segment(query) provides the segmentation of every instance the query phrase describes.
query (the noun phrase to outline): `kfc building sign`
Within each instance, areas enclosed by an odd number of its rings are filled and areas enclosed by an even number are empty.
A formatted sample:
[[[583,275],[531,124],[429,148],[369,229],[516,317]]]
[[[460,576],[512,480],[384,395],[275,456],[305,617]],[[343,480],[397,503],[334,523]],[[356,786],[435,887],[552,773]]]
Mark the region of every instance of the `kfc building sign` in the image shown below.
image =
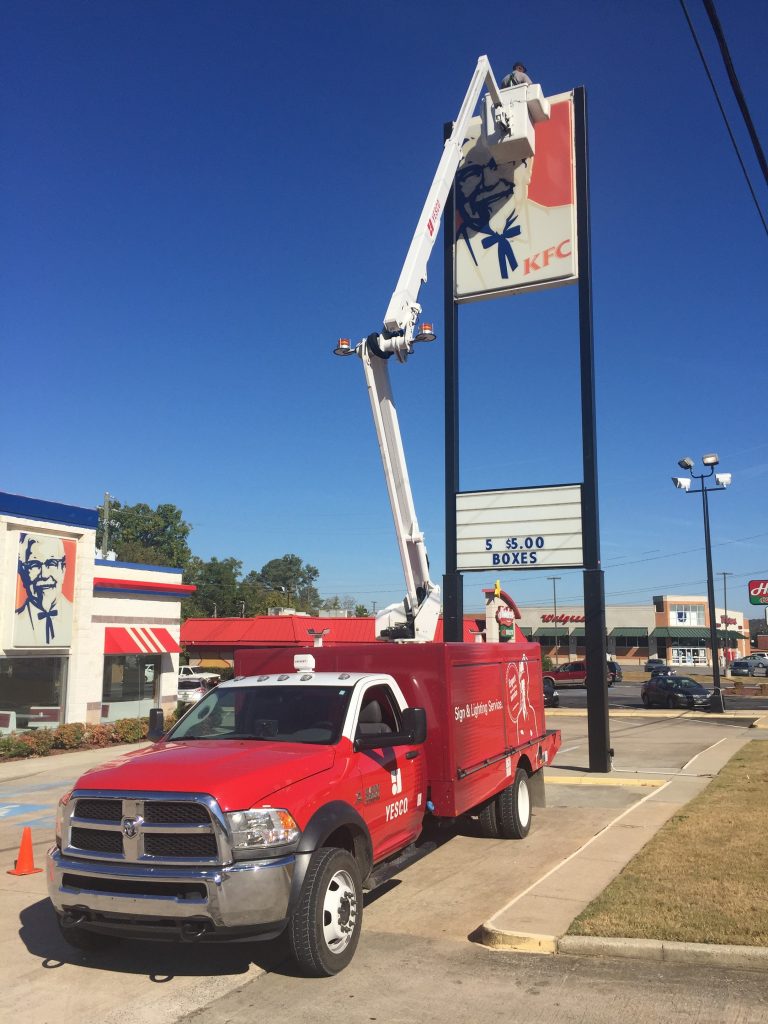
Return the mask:
[[[20,532],[18,536],[18,552],[13,642],[15,647],[70,647],[72,636],[73,604],[77,544],[75,539],[39,533]]]
[[[751,580],[748,585],[749,599],[751,605],[768,605],[768,580]]]

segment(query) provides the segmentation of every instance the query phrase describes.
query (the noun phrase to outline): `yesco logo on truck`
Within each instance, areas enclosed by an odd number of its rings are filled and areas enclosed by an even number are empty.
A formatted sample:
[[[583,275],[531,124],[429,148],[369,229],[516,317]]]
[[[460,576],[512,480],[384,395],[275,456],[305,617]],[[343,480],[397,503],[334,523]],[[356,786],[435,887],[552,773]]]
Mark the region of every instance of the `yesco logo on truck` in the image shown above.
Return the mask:
[[[748,585],[750,603],[754,605],[768,605],[768,580],[751,580]]]

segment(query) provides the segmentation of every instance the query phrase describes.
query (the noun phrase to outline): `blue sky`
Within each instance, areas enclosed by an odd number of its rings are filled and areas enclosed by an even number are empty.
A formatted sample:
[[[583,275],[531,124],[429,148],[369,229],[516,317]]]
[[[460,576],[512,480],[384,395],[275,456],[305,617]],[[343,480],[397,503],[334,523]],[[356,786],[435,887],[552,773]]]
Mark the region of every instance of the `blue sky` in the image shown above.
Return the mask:
[[[747,190],[678,3],[657,0],[479,7],[453,0],[271,5],[254,2],[46,2],[7,0],[0,11],[3,153],[1,168],[4,265],[0,293],[6,395],[0,413],[5,456],[0,487],[8,491],[93,507],[107,490],[125,502],[176,503],[193,526],[192,549],[203,557],[239,557],[247,570],[290,551],[319,567],[322,595],[345,594],[380,607],[404,593],[398,555],[360,366],[331,356],[336,338],[378,330],[441,151],[442,124],[455,116],[479,54],[487,53],[499,78],[520,58],[549,95],[584,84],[589,102],[594,290],[602,547],[608,603],[646,603],[655,593],[705,593],[701,500],[672,489],[677,458],[716,450],[734,486],[711,499],[714,569],[728,572],[728,606],[749,612],[745,581],[768,575],[768,440],[766,436],[766,236]],[[461,308],[461,488],[512,487],[576,481],[581,476],[576,288],[561,289]],[[436,580],[444,569],[442,346],[438,340],[392,373],[418,512]],[[758,131],[768,141],[768,33],[761,3],[733,0],[719,12]],[[688,0],[765,212],[768,197],[725,79],[700,0]],[[547,573],[503,574],[502,585],[523,605],[550,601]],[[426,316],[442,327],[442,263],[439,242],[421,298]],[[557,601],[581,603],[581,572],[562,572]],[[477,608],[492,577],[466,575],[466,607]]]

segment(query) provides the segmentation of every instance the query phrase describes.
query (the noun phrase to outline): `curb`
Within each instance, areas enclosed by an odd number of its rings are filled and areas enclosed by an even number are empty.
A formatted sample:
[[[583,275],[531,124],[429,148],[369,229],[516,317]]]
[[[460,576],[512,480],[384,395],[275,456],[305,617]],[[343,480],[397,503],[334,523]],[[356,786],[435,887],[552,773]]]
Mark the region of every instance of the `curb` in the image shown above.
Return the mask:
[[[689,716],[693,717],[696,721],[747,719],[759,720],[764,719],[765,715],[763,711],[751,711],[743,709],[719,713],[686,709],[652,709],[638,708],[636,709],[609,709],[609,717],[614,718],[630,718],[637,717],[646,719],[655,717],[666,718],[679,718]],[[588,713],[586,708],[545,708],[546,718],[569,717],[586,718]]]
[[[713,966],[755,970],[768,970],[768,948],[763,947],[684,942],[649,939],[617,938],[566,935],[557,940],[557,950],[560,954],[586,956],[605,956]]]
[[[473,940],[491,949],[507,951],[539,954],[623,958],[672,963],[682,963],[751,970],[768,970],[768,947],[726,945],[633,938],[619,938],[567,935],[559,937],[498,929],[486,922],[472,936]]]
[[[612,776],[608,777],[557,776],[546,774],[545,779],[546,784],[588,786],[639,787],[660,788],[669,780],[663,777],[653,779],[640,777],[617,778]]]

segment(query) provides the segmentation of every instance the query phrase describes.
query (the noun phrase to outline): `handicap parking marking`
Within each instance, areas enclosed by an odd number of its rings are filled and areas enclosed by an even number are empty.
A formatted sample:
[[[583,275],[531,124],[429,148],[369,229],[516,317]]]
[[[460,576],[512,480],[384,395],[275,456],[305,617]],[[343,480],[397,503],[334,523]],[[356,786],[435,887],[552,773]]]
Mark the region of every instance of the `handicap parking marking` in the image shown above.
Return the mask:
[[[44,811],[50,812],[49,806],[42,804],[20,804],[0,804],[0,820],[6,820]]]

